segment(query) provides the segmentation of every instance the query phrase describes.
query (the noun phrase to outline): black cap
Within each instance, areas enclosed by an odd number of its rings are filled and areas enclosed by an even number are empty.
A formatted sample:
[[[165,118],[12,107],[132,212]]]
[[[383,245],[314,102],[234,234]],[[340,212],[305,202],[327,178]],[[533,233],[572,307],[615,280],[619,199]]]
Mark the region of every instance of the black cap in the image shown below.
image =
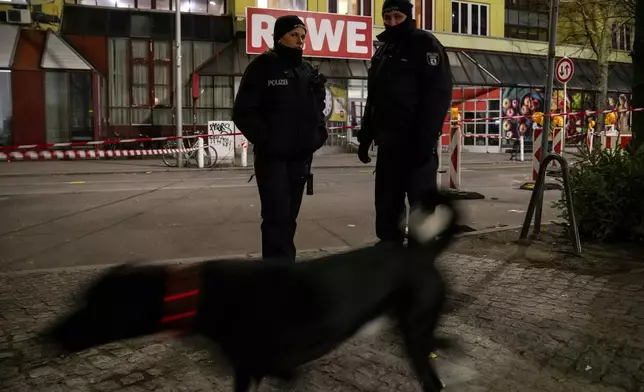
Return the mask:
[[[398,11],[404,14],[408,17],[412,17],[411,16],[413,5],[409,0],[385,0],[383,4],[382,12],[383,16],[386,12]]]
[[[306,27],[304,23],[300,18],[295,15],[285,15],[277,18],[275,22],[274,29],[274,42],[278,42],[283,36],[292,30],[297,27],[303,27],[306,31]]]

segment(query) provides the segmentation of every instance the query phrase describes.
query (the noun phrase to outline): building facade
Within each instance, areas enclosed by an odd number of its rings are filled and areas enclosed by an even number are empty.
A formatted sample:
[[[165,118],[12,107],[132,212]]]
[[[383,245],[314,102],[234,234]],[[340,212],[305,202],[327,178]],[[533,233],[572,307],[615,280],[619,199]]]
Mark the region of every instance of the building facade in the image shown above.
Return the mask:
[[[181,75],[175,75],[176,55],[174,41],[174,0],[49,0],[41,5],[21,0],[6,4],[0,0],[0,141],[3,145],[133,137],[140,135],[158,136],[174,134],[175,77],[182,80],[183,124],[186,133],[205,126],[209,120],[229,120],[238,84],[246,66],[255,54],[247,46],[248,26],[247,7],[269,11],[276,9],[321,13],[321,18],[360,16],[369,21],[372,39],[384,29],[380,11],[383,0],[183,0],[179,2],[182,13]],[[432,31],[447,48],[454,79],[453,106],[460,108],[465,119],[487,118],[549,110],[543,99],[546,69],[548,6],[544,1],[512,0],[482,0],[474,2],[450,0],[413,0],[417,26]],[[310,59],[329,79],[327,119],[330,125],[358,124],[366,98],[366,76],[369,63],[362,52],[331,53],[333,46],[328,36],[319,42],[321,51]],[[558,84],[550,109],[559,110],[566,101],[570,110],[594,109],[596,69],[593,52],[585,47],[561,44],[557,49],[557,56],[568,56],[575,61],[575,75],[567,85],[569,97],[565,100]],[[464,124],[466,150],[485,152],[501,152],[504,142],[500,137],[530,133],[530,120],[492,120]],[[632,72],[628,50],[632,34],[621,28],[616,29],[610,61],[608,106],[628,107]],[[571,136],[585,129],[588,119],[580,116],[570,122],[568,131]],[[350,132],[340,131],[332,134],[329,144],[345,145],[350,138]],[[629,130],[628,117],[617,122],[623,133]],[[345,48],[350,35],[345,34],[339,47]]]

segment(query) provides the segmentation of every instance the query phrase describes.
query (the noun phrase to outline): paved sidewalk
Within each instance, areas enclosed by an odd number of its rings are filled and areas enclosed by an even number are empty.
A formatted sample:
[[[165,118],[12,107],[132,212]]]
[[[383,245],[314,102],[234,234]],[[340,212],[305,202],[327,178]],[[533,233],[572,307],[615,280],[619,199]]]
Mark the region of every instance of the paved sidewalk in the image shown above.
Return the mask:
[[[106,160],[44,161],[22,161],[0,162],[0,177],[21,176],[33,176],[63,174],[84,174],[141,173],[177,171],[214,170],[241,170],[252,171],[252,154],[249,154],[249,167],[231,166],[223,166],[210,169],[198,169],[194,163],[191,167],[181,168],[171,168],[166,166],[159,157],[131,158],[117,158]],[[375,157],[370,164],[362,164],[358,159],[356,154],[342,153],[316,155],[313,161],[314,168],[357,168],[372,171],[375,167]],[[463,165],[492,165],[496,164],[511,165],[531,165],[529,160],[523,163],[508,160],[508,154],[464,153],[462,161]],[[443,153],[444,166],[447,165],[447,154]]]
[[[440,262],[462,307],[442,320],[442,333],[458,336],[461,349],[438,353],[435,361],[449,391],[467,391],[529,392],[533,391],[590,392],[644,391],[644,280],[623,281],[613,276],[593,276],[481,258],[452,254],[444,256]],[[230,391],[232,380],[216,359],[197,345],[151,337],[106,345],[71,357],[52,359],[38,344],[34,334],[57,315],[65,311],[70,297],[100,270],[92,268],[54,270],[0,274],[0,389],[7,391]],[[376,338],[357,338],[312,365],[296,391],[419,391],[392,330]],[[277,384],[268,383],[260,391],[277,391]],[[308,252],[304,257],[312,257],[324,252]]]

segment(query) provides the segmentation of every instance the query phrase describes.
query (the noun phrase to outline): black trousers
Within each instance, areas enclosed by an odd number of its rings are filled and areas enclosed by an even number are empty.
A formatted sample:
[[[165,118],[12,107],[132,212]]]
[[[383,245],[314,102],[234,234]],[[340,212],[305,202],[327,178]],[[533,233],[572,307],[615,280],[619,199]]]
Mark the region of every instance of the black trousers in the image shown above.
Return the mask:
[[[296,253],[294,238],[297,226],[297,222],[307,178],[309,171],[310,159],[300,160],[278,160],[256,157],[254,166],[261,204],[261,215],[262,255],[263,259],[267,259],[294,262]]]
[[[404,240],[404,231],[401,227],[401,222],[405,219],[406,213],[405,197],[411,206],[419,201],[424,192],[437,189],[438,155],[434,152],[429,159],[423,162],[417,162],[415,157],[398,148],[379,146],[376,163],[375,194],[376,226],[376,234],[380,241],[387,242],[396,242],[402,244]],[[409,246],[416,246],[414,242],[410,237]]]

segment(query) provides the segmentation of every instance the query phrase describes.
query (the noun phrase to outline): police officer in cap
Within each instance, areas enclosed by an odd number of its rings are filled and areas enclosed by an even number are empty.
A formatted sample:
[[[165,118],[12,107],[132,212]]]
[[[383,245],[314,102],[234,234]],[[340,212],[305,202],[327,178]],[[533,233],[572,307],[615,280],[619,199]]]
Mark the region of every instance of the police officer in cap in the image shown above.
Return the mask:
[[[247,67],[240,84],[233,110],[233,122],[254,147],[254,168],[261,204],[262,255],[264,259],[295,260],[294,237],[305,185],[310,173],[310,166],[314,152],[322,146],[328,137],[325,125],[324,106],[324,76],[302,59],[304,43],[307,30],[302,20],[293,14],[277,18],[274,28],[274,47],[255,58]]]
[[[364,163],[370,162],[369,149],[373,141],[378,146],[375,179],[376,235],[381,242],[403,244],[404,236],[400,229],[400,222],[406,210],[405,196],[413,206],[425,190],[436,189],[439,141],[444,120],[451,104],[452,88],[452,76],[446,52],[441,44],[430,32],[418,29],[412,16],[412,4],[407,0],[385,0],[382,11],[386,31],[376,36],[382,43],[373,56],[368,75],[368,97],[358,137],[359,145],[358,157]],[[410,246],[414,244],[410,238]]]

